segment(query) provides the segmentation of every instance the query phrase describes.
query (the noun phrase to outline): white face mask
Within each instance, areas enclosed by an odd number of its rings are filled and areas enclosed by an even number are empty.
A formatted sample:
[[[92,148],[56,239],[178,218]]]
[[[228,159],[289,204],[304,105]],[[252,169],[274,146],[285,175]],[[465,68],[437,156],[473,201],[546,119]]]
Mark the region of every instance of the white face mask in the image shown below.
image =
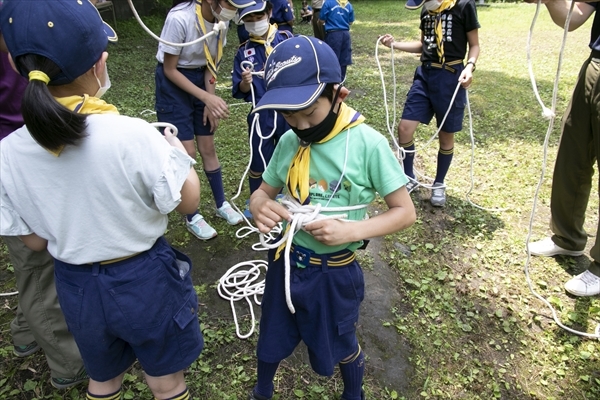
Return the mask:
[[[244,22],[245,29],[252,35],[255,36],[262,36],[268,31],[270,24],[268,18],[266,18],[261,20],[253,22]]]
[[[433,11],[437,9],[441,6],[442,0],[428,0],[424,3],[423,7],[429,11]]]
[[[109,78],[107,65],[105,64],[104,72],[103,77],[103,84],[102,81],[97,77],[94,67],[94,74],[97,80],[99,87],[99,88],[94,97],[101,98],[111,86],[110,78]]]
[[[228,9],[221,6],[221,10],[220,13],[217,13],[211,8],[212,13],[214,17],[221,21],[226,22],[227,22],[235,18],[236,14],[237,11]]]

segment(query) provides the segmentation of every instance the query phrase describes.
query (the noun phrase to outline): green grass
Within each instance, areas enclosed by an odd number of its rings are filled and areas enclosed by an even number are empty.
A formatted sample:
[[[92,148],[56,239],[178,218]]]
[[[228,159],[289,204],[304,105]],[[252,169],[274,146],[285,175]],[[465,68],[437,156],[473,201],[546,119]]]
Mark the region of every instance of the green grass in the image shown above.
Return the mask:
[[[402,299],[392,309],[393,317],[381,322],[383,329],[391,329],[407,343],[412,370],[402,386],[384,387],[368,362],[365,389],[370,399],[600,399],[600,349],[599,342],[568,334],[552,323],[548,309],[529,292],[523,271],[526,259],[525,244],[535,188],[540,175],[544,138],[548,125],[533,94],[527,70],[526,44],[535,5],[494,3],[489,7],[479,8],[481,55],[469,95],[473,117],[474,153],[474,187],[469,199],[484,207],[506,209],[502,212],[483,211],[467,202],[466,194],[470,186],[471,146],[469,121],[456,137],[455,157],[447,180],[449,200],[445,210],[431,209],[425,190],[413,196],[419,221],[406,231],[385,238],[380,255],[397,274],[397,289]],[[403,1],[354,1],[357,20],[352,30],[354,58],[346,84],[352,93],[347,102],[366,116],[367,122],[383,133],[388,132],[381,80],[374,57],[377,35],[390,32],[399,40],[418,40],[418,13],[405,10]],[[242,399],[255,381],[255,337],[243,342],[236,338],[230,314],[206,306],[202,317],[206,349],[185,375],[196,399]],[[144,109],[153,109],[156,43],[132,21],[119,21],[119,43],[109,49],[109,68],[113,87],[105,97],[127,115],[139,116]],[[49,372],[40,354],[23,361],[12,358],[9,322],[14,314],[15,298],[0,298],[4,306],[0,312],[0,399],[78,399],[83,388],[57,392],[48,385]],[[554,303],[564,324],[591,333],[600,321],[600,300],[567,297],[561,285],[590,262],[585,256],[580,258],[532,259],[529,271],[536,290]],[[217,151],[222,162],[227,194],[234,194],[248,158],[245,117],[249,107],[231,98],[229,73],[237,42],[235,31],[230,31],[217,91],[231,106],[231,117],[222,123],[216,135]],[[341,390],[340,375],[327,378],[318,377],[304,363],[293,357],[283,363],[275,381],[278,399],[337,399]],[[550,106],[562,32],[543,10],[532,35],[532,61],[542,100]],[[560,116],[566,108],[580,65],[588,54],[589,23],[568,36],[555,113]],[[248,242],[233,237],[233,230],[219,222],[219,240],[205,244],[191,240],[179,216],[173,214],[167,236],[178,247],[195,246],[210,258],[235,249],[248,249]],[[378,49],[384,74],[388,104],[400,112],[418,60],[417,56],[395,52],[396,104],[392,104],[393,90],[389,49]],[[549,142],[546,178],[542,186],[533,231],[533,240],[548,235],[550,179],[560,131],[558,117]],[[137,367],[129,372],[124,383],[127,398],[150,399],[150,394]],[[434,175],[436,142],[417,153],[417,166],[428,175]],[[0,281],[5,292],[15,286],[4,246],[0,250]],[[592,233],[598,220],[598,198],[591,196],[585,228]],[[421,126],[416,136],[418,148],[435,133],[434,126]],[[201,302],[207,302],[214,291],[213,282],[202,282],[198,288]],[[162,16],[146,17],[145,22],[158,34],[162,26]],[[202,196],[201,210],[212,207],[210,194]],[[372,257],[364,258],[367,274],[372,268]],[[311,27],[301,24],[296,32],[308,34]],[[219,265],[222,274],[230,265]],[[203,188],[208,184],[201,173]],[[405,246],[410,256],[399,250]],[[248,196],[245,188],[241,200]]]

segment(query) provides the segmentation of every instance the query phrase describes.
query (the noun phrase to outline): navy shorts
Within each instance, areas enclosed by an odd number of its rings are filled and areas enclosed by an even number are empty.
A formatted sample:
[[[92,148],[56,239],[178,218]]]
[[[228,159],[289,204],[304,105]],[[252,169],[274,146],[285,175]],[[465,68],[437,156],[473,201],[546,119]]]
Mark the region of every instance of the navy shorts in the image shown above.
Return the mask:
[[[257,349],[257,356],[259,360],[270,363],[278,362],[290,356],[301,340],[306,344],[312,368],[318,374],[328,376],[333,374],[335,365],[358,350],[356,331],[359,315],[359,307],[364,297],[364,279],[362,270],[356,260],[345,266],[340,267],[318,266],[297,267],[296,261],[292,260],[290,277],[291,297],[296,313],[292,315],[286,304],[284,287],[285,271],[283,253],[277,261],[272,261],[276,250],[269,250],[269,261],[263,298],[261,304],[262,311]],[[336,256],[336,252],[328,256]]]
[[[176,126],[178,130],[178,138],[182,141],[194,140],[195,136],[211,136],[215,134],[210,131],[212,125],[207,121],[205,126],[203,121],[205,105],[202,101],[182,90],[167,78],[164,73],[164,69],[162,64],[158,64],[155,72],[156,96],[155,108],[159,122],[167,122]],[[205,91],[205,84],[204,80],[205,68],[188,69],[177,68],[184,76],[201,89]]]
[[[174,249],[161,236],[150,250],[122,261],[110,264],[74,265],[55,260],[56,290],[69,330],[73,335],[80,351],[87,372],[92,379],[102,382],[115,378],[128,369],[137,358],[145,372],[151,376],[161,376],[174,373],[186,368],[200,355],[204,344],[197,313],[198,301],[190,275],[191,259]],[[179,266],[189,265],[189,269],[181,278]]]
[[[452,72],[441,68],[431,67],[427,62],[418,67],[415,73],[413,83],[408,93],[402,116],[403,119],[429,124],[435,114],[438,129],[446,113],[455,90],[463,67],[459,65],[452,66],[457,72]],[[466,92],[464,88],[460,87],[442,130],[449,133],[454,133],[462,130],[466,99]]]
[[[337,31],[332,31],[326,32],[325,37],[325,41],[334,51],[339,61],[341,66],[346,66],[352,64],[352,56],[351,39],[350,32],[345,30],[341,30]]]

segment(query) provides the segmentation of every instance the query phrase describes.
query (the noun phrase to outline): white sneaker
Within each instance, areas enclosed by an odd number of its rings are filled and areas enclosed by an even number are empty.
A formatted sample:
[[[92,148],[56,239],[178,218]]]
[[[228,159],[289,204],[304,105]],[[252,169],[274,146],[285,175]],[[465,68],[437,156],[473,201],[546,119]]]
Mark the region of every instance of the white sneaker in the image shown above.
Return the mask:
[[[243,221],[242,215],[235,211],[227,201],[225,201],[220,208],[216,209],[216,215],[226,220],[228,224],[233,225],[237,225]]]
[[[186,227],[193,235],[202,240],[208,240],[213,238],[217,236],[216,230],[209,225],[201,214],[196,214],[192,219],[192,221],[188,221],[186,217]]]
[[[558,255],[579,256],[583,254],[583,250],[577,251],[573,250],[569,250],[562,248],[555,244],[551,238],[548,237],[544,239],[536,242],[529,243],[528,247],[531,255],[540,256],[550,257]]]
[[[565,290],[570,293],[576,296],[594,296],[600,294],[600,278],[587,270],[582,273],[571,279],[565,284]]]

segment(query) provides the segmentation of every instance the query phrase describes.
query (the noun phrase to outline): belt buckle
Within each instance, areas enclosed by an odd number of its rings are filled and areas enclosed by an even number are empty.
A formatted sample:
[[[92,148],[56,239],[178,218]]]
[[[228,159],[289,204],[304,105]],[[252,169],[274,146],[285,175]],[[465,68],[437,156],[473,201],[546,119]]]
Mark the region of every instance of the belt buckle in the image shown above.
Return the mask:
[[[303,268],[310,263],[310,258],[313,253],[311,250],[303,248],[297,247],[295,247],[293,251],[294,258],[297,263],[298,263],[302,265],[297,267],[302,268]]]

